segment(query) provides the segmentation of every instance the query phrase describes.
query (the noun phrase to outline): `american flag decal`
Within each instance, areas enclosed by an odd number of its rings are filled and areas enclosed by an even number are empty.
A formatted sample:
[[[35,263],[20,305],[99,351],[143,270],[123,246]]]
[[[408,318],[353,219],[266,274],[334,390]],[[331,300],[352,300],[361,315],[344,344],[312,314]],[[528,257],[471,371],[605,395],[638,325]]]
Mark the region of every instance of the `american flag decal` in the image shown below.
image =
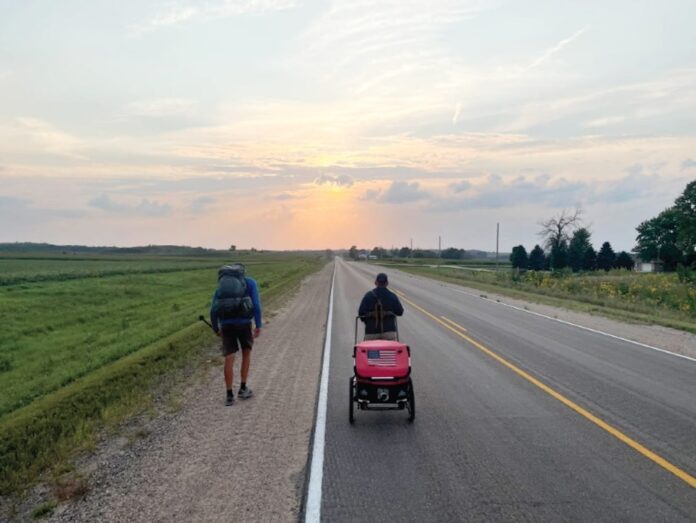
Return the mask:
[[[391,367],[396,366],[396,351],[392,350],[368,350],[367,355],[368,365],[378,366],[383,367]]]

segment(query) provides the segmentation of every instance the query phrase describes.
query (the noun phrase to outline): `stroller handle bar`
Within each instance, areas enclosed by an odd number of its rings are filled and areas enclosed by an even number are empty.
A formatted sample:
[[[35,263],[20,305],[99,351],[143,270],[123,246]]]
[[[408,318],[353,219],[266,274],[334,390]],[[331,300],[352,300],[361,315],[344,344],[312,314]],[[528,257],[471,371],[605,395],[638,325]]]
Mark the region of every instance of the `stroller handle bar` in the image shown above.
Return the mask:
[[[358,335],[358,325],[360,320],[371,319],[377,318],[375,314],[369,314],[367,315],[360,315],[356,316],[355,321],[355,329],[354,344],[357,345]],[[385,318],[394,318],[394,322],[396,331],[396,336],[398,342],[399,339],[399,333],[398,329],[397,316],[394,312],[390,311],[386,311],[381,315]]]

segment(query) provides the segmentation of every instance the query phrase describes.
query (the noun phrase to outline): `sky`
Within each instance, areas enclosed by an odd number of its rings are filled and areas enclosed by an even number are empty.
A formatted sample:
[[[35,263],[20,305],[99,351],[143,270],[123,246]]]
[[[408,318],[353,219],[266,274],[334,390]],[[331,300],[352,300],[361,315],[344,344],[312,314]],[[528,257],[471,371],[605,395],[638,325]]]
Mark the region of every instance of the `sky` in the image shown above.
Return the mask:
[[[617,251],[635,246],[635,226],[669,206],[696,174],[696,11],[692,1],[655,1],[351,0],[210,0],[206,1],[0,0],[0,242],[24,241],[96,245],[180,244],[221,248],[308,249],[412,245],[422,248],[451,247],[494,250],[496,223],[500,223],[500,250],[538,243],[539,221],[580,205],[596,247],[609,240]]]

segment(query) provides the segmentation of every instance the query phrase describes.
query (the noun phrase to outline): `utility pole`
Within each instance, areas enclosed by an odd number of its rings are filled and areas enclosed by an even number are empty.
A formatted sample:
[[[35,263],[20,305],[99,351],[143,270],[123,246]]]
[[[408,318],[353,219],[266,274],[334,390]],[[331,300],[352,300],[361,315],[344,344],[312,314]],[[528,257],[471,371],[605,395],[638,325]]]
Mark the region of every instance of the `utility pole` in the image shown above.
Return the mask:
[[[441,236],[438,236],[438,257],[441,258]]]
[[[499,221],[496,225],[496,255],[495,259],[496,269],[496,273],[498,270],[498,266],[499,246]]]
[[[413,240],[411,237],[410,242],[410,253],[409,257],[412,258],[413,258]]]

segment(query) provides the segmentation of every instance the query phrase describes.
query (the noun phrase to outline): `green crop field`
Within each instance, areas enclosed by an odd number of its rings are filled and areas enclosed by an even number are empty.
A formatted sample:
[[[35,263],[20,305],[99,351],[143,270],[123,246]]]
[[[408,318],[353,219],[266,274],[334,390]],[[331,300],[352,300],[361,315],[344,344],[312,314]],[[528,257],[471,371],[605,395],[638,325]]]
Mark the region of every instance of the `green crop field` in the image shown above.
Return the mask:
[[[176,361],[180,367],[203,345],[212,343],[210,335],[197,319],[199,314],[207,314],[216,281],[216,268],[230,259],[117,256],[72,259],[11,256],[0,256],[0,316],[4,320],[0,333],[0,461],[0,492],[20,486],[72,446],[64,442],[84,440],[85,422],[91,420],[88,433],[111,411],[118,410],[119,401],[134,402],[133,392],[142,389]],[[306,275],[320,268],[325,261],[316,256],[256,255],[243,258],[248,274],[259,282],[263,304],[267,305],[294,286]]]

